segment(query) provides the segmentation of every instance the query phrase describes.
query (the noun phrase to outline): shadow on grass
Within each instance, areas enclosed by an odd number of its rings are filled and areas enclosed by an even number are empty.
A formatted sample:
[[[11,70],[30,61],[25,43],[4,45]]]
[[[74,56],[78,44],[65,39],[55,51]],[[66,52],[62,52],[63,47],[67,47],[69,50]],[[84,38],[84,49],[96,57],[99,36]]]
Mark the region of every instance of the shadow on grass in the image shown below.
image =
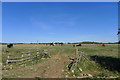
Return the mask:
[[[110,71],[116,71],[120,73],[120,59],[111,57],[102,56],[98,56],[94,55],[96,56],[90,56],[91,59],[97,63],[101,65],[101,67],[102,67],[109,70]]]

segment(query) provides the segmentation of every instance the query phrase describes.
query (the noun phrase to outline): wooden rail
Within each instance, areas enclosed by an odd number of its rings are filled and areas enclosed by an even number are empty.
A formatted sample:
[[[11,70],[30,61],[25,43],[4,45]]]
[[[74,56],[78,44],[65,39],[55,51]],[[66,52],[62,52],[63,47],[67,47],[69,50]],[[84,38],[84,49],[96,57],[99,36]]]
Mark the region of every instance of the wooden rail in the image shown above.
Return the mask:
[[[71,70],[73,66],[75,66],[78,62],[82,60],[82,58],[87,58],[83,55],[85,55],[83,51],[79,51],[76,47],[76,58],[69,58],[73,61],[68,65],[68,70]]]
[[[25,52],[12,54],[8,55],[6,63],[9,64],[7,63],[11,63],[16,62],[14,63],[20,62],[25,63],[26,62],[33,61],[35,57],[36,58],[41,58],[47,56],[51,56],[48,54],[48,50],[44,49],[45,50],[33,51]],[[15,55],[20,56],[18,57],[14,57]]]

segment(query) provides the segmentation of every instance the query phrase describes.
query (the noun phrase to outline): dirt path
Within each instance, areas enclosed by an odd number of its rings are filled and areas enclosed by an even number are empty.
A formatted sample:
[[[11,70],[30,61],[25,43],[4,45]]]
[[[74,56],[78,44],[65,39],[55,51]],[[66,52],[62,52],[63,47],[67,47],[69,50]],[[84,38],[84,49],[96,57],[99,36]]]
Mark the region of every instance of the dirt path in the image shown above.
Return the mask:
[[[56,78],[60,78],[65,77],[63,75],[65,64],[67,61],[67,56],[59,54],[58,54],[51,60],[50,64],[51,64],[49,67],[49,68],[46,73],[47,75],[47,77]]]
[[[68,55],[64,53],[65,54],[60,53],[61,51],[59,52],[51,57],[51,58],[46,61],[42,62],[41,63],[30,66],[25,67],[23,68],[15,69],[8,71],[3,71],[4,76],[7,77],[12,76],[10,77],[14,76],[12,77],[28,78],[40,77],[45,78],[62,78],[64,77],[63,73],[64,75],[64,69],[65,65],[68,60]]]
[[[41,63],[36,66],[33,67],[33,69],[36,69],[36,72],[29,73],[26,75],[22,77],[25,78],[30,78],[39,77],[54,78],[63,78],[64,76],[63,77],[64,71],[65,70],[63,70],[65,66],[65,64],[67,61],[67,57],[64,53],[64,55],[59,53],[53,56],[47,61],[42,64]]]

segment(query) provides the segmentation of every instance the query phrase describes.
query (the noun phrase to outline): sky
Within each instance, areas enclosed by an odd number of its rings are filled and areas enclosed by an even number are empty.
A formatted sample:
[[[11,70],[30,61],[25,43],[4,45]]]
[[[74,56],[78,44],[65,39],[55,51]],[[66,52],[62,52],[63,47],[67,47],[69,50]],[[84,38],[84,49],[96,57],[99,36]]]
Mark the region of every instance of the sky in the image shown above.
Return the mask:
[[[2,31],[2,2],[0,2],[0,42],[2,42],[2,33],[1,35]]]
[[[119,2],[119,0],[0,0],[3,2]]]
[[[117,30],[118,32],[118,3],[116,2],[13,2],[7,3],[9,2],[3,2],[2,5],[2,42],[16,42],[14,43],[24,42],[26,43],[39,41],[40,42],[79,42],[86,41],[105,42],[114,42],[118,41]]]

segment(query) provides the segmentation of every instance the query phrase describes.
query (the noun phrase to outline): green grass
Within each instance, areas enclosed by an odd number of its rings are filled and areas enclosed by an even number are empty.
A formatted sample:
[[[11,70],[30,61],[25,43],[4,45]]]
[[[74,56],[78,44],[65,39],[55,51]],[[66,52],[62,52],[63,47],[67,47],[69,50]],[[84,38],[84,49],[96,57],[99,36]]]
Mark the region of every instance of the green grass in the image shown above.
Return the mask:
[[[106,47],[103,47],[97,44],[92,45],[90,44],[83,44],[82,46],[78,47],[76,47],[80,50],[78,51],[83,51],[88,59],[83,62],[84,61],[79,62],[76,66],[73,67],[74,73],[70,71],[67,70],[67,67],[64,68],[65,74],[66,72],[69,77],[70,77],[74,75],[77,77],[80,77],[82,73],[83,74],[90,74],[94,77],[99,76],[97,77],[112,76],[119,76],[120,74],[118,71],[114,70],[112,71],[108,69],[105,69],[105,67],[106,65],[100,63],[99,61],[97,62],[91,59],[92,56],[97,56],[102,59],[111,60],[111,64],[113,60],[114,62],[114,59],[118,60],[118,45],[114,44],[107,44]],[[60,45],[52,46],[43,46],[39,45],[38,48],[39,49],[48,49],[51,56],[59,53],[60,54],[67,54],[69,58],[70,57],[76,57],[75,54],[76,48],[74,47],[70,44],[65,44],[67,45],[59,46]],[[8,49],[7,49],[5,45],[1,46],[3,47],[2,52],[2,57],[3,65],[6,65],[6,59],[8,54],[12,54],[24,52],[31,51],[36,51],[37,46],[35,45],[15,45],[14,48]],[[27,67],[28,66],[29,66],[41,63],[50,59],[43,60],[39,59],[35,59],[32,64],[32,62],[25,63]],[[16,69],[20,67],[21,66],[19,66],[14,63],[11,65],[15,65],[15,68],[12,69]],[[12,75],[10,76],[6,76],[9,77],[17,77]],[[66,67],[70,62],[69,60],[67,64],[67,65],[65,65]],[[79,71],[79,68],[83,69],[81,70],[83,71]],[[10,52],[7,52],[8,51]]]

